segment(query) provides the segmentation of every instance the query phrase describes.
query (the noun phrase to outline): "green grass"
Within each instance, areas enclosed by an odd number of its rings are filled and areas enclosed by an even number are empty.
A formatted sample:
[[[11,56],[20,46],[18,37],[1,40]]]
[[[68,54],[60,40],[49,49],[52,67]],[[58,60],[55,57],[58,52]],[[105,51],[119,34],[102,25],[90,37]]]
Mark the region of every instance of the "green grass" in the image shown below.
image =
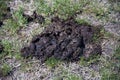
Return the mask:
[[[74,19],[76,20],[78,24],[85,25],[90,25],[90,24],[86,19],[82,19],[76,18]]]
[[[119,80],[120,79],[120,75],[119,77],[120,73],[116,73],[114,70],[113,72],[111,68],[111,70],[106,68],[105,68],[103,70],[102,68],[102,73],[101,77],[102,75],[101,80]]]
[[[15,56],[16,60],[22,60],[23,58],[20,53],[16,53]]]
[[[113,10],[117,12],[119,12],[120,10],[120,2],[113,4]]]
[[[24,26],[27,22],[26,18],[23,17],[23,10],[21,6],[19,9],[20,10],[15,11],[13,14],[13,18],[17,23],[19,27],[22,26]]]
[[[57,77],[52,80],[83,80],[81,77],[74,74],[72,74],[62,77]]]
[[[73,16],[75,13],[80,11],[81,9],[81,4],[72,2],[71,0],[54,0],[55,3],[54,4],[52,8],[53,8],[52,11],[53,9],[52,13],[53,12],[58,16],[61,18],[66,19],[69,17]],[[83,4],[84,4],[84,3],[83,2]]]
[[[37,13],[39,13],[45,16],[47,16],[51,14],[51,8],[46,4],[45,0],[35,0],[35,5],[37,8]]]
[[[37,6],[37,12],[46,16],[52,15],[53,16],[58,16],[63,19],[67,19],[67,18],[72,16],[77,12],[81,11],[82,8],[86,2],[86,0],[82,0],[78,2],[74,2],[70,0],[53,0],[51,5],[48,5],[46,1],[45,3],[45,0],[36,0],[35,6],[36,4]]]
[[[75,2],[76,1],[70,0],[49,0],[49,4],[47,1],[43,0],[35,0],[35,5],[37,8],[37,12],[42,15],[47,17],[56,16],[60,17],[62,19],[67,19],[72,16],[72,17],[76,17],[75,16],[76,13],[80,15],[80,14],[84,14],[89,15],[97,19],[98,20],[104,21],[108,21],[110,20],[109,15],[110,10],[110,6],[106,5],[105,6],[102,2],[101,4],[98,0],[92,0],[94,1],[88,0],[79,0]],[[86,23],[85,21],[88,21],[86,20],[81,20],[78,22],[83,23],[85,22]],[[118,10],[118,7],[117,8]]]
[[[106,60],[104,66],[104,68],[101,68],[100,72],[102,77],[101,76],[101,80],[119,80],[120,78],[119,74],[120,75],[119,69],[120,71],[120,44],[116,49],[114,54],[111,58],[111,59]]]
[[[11,19],[10,19],[6,20],[6,22],[4,26],[3,24],[3,28],[6,32],[7,31],[8,34],[15,34],[16,32],[19,28],[19,27],[15,20]]]
[[[11,55],[12,51],[12,44],[7,40],[2,40],[1,44],[4,46],[4,50],[0,55],[0,59],[4,58],[6,55]]]
[[[21,45],[17,45],[20,43],[16,43],[16,41],[13,42],[8,40],[2,40],[1,44],[4,46],[4,50],[0,55],[0,59],[4,59],[6,55],[7,56],[8,56],[12,58],[13,57],[15,57],[17,60],[21,60],[22,58],[19,51],[19,46]]]
[[[94,34],[92,39],[93,39],[94,42],[98,42],[100,39],[100,34]]]
[[[0,11],[1,9],[0,17],[0,21],[3,21],[4,22],[4,26],[3,24],[1,31],[0,29],[1,32],[0,33],[1,35],[3,33],[3,31],[8,33],[5,34],[12,34],[12,35],[16,34],[16,33],[20,28],[24,27],[27,22],[25,18],[23,16],[23,11],[22,7],[18,8],[20,9],[14,12],[10,14],[12,14],[11,18],[10,16],[9,19],[6,19],[3,15],[8,13],[7,9],[7,7],[8,9],[7,4],[10,0],[6,0],[4,1],[0,1]]]
[[[120,44],[115,51],[114,57],[120,57]]]
[[[61,68],[59,68],[61,72],[59,75],[59,76],[52,77],[54,78],[51,80],[83,80],[82,77],[76,74],[69,72],[66,68],[65,70],[62,66]]]
[[[106,38],[110,38],[114,36],[110,33],[111,32],[106,31],[103,27],[100,32],[100,35]]]
[[[64,80],[81,80],[83,79],[79,76],[72,74],[71,74],[67,77],[68,78]]]
[[[45,64],[50,67],[52,68],[58,65],[59,63],[60,65],[60,60],[56,59],[52,57],[46,60],[48,61],[45,61]]]
[[[4,63],[0,68],[1,73],[0,71],[1,76],[7,76],[10,72],[12,69],[8,64]]]
[[[22,14],[23,14],[23,10],[21,7],[20,9],[16,11],[12,14],[12,18],[5,20],[5,25],[1,26],[4,28],[2,28],[4,32],[5,31],[8,33],[6,34],[10,34],[13,35],[17,33],[17,31],[23,27],[25,27],[25,26],[27,22],[25,18],[24,18]]]
[[[92,40],[97,43],[101,41],[99,40],[102,40],[103,38],[107,38],[105,39],[110,38],[114,38],[114,35],[111,33],[105,30],[104,27],[101,26],[100,31],[93,35],[93,36]]]
[[[79,64],[84,66],[88,66],[95,63],[99,62],[100,55],[91,55],[89,58],[81,57],[79,63]]]
[[[52,5],[48,5],[45,1],[46,0],[35,0],[35,4],[37,7],[37,13],[38,13],[46,17],[46,23],[50,23],[50,19],[47,18],[53,16],[58,16],[63,19],[66,19],[78,12],[81,11],[83,15],[84,14],[92,15],[94,17],[98,19],[100,19],[104,21],[104,19],[107,20],[109,20],[109,8],[102,5],[101,6],[99,2],[93,2],[98,0],[90,1],[92,0],[79,0],[79,2],[73,2],[70,0],[52,0],[53,2],[53,4]],[[106,65],[105,66],[105,67],[102,71],[101,69],[102,80],[118,80],[120,79],[119,75],[120,73],[116,71],[115,70],[115,73],[113,69],[117,70],[120,69],[120,48],[119,46],[116,50],[116,52],[113,56],[112,60],[108,60]],[[5,25],[0,29],[8,33],[6,34],[10,34],[14,35],[20,29],[24,27],[27,23],[26,19],[24,18],[22,14],[23,14],[23,10],[21,7],[20,9],[12,14],[12,18],[5,20]],[[5,48],[3,53],[0,54],[0,58],[2,59],[3,58],[7,55],[14,57],[18,60],[22,59],[18,50],[21,49],[15,46],[21,43],[14,43],[13,43],[8,40],[3,40],[2,43]],[[99,58],[99,56],[98,55],[96,59],[95,56],[94,56],[87,59],[86,59],[83,57],[80,58],[80,64],[83,65],[90,65],[90,64],[98,62]],[[60,80],[61,77],[65,76],[64,79],[65,80],[82,80],[82,78],[76,75],[72,74],[68,74],[68,72],[60,76],[60,77],[54,79],[59,80]],[[46,64],[46,65],[52,68],[60,64],[60,61],[54,58],[50,58],[45,62]],[[5,1],[0,1],[0,10],[2,10],[0,14],[0,20],[4,19],[3,18],[2,15],[8,12],[6,11],[7,7],[7,4],[6,6]],[[2,69],[1,68],[3,75],[7,75],[11,70],[11,69],[8,64],[3,64]],[[80,19],[76,18],[76,20],[79,24],[83,24],[88,25],[90,24],[87,19]],[[110,8],[111,10],[120,11],[119,3],[115,4],[112,5],[114,6]],[[103,30],[103,32],[101,29],[101,32],[103,36],[109,37],[112,36],[108,33],[104,33],[107,32]],[[94,35],[93,39],[95,40],[93,41],[98,41],[99,37],[98,35]],[[23,68],[25,68],[25,63],[23,63]],[[14,56],[12,55],[15,54]],[[14,44],[14,46],[12,45]]]

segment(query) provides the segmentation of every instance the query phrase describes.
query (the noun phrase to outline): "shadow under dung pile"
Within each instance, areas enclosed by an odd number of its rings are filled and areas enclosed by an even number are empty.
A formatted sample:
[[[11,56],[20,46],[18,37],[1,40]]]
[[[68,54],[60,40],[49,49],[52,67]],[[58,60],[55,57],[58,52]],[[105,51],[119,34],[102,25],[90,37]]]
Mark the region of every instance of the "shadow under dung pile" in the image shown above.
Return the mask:
[[[45,61],[47,59],[51,57],[55,57],[57,59],[71,61],[75,61],[79,60],[80,56],[83,56],[88,57],[93,54],[101,54],[101,46],[99,42],[98,43],[94,42],[93,38],[94,34],[99,34],[100,30],[99,28],[91,26],[87,26],[78,24],[74,19],[70,19],[65,21],[61,20],[60,19],[56,17],[51,20],[52,22],[52,24],[47,27],[41,34],[34,36],[28,47],[25,47],[21,49],[22,56],[26,57],[33,56],[41,60],[41,61]]]

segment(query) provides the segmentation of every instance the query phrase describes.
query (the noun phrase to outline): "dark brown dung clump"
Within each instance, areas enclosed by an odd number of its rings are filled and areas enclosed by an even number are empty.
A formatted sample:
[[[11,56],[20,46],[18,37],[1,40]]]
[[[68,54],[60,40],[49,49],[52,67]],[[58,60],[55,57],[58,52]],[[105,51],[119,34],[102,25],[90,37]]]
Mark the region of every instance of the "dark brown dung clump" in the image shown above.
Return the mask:
[[[60,19],[56,17],[57,18],[52,19],[52,24],[47,27],[41,34],[34,36],[29,46],[22,49],[21,50],[22,56],[26,57],[31,56],[33,56],[41,60],[41,61],[45,61],[47,59],[51,57],[55,57],[57,59],[71,61],[75,61],[79,60],[80,56],[84,55],[82,56],[88,57],[93,54],[101,54],[101,47],[99,42],[96,43],[93,39],[94,35],[95,34],[99,34],[100,30],[99,28],[91,26],[86,25],[81,25],[77,23],[74,19],[70,19],[65,21]]]

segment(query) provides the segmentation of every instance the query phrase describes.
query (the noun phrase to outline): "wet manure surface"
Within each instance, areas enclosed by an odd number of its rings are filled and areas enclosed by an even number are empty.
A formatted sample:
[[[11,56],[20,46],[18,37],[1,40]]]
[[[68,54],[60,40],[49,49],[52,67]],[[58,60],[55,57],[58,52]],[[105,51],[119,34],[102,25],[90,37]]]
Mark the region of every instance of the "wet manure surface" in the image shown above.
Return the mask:
[[[77,61],[79,60],[81,56],[89,57],[91,55],[98,54],[96,55],[101,54],[101,48],[100,41],[99,39],[96,43],[93,38],[95,34],[98,35],[99,35],[100,31],[100,28],[92,26],[85,25],[81,25],[77,23],[74,19],[62,20],[57,17],[56,17],[51,20],[52,22],[41,34],[34,36],[32,40],[29,45],[30,46],[24,47],[21,50],[22,57],[23,55],[26,58],[30,56],[37,57],[35,58],[39,59],[44,62],[46,60],[51,57],[53,57],[57,59],[68,61]]]

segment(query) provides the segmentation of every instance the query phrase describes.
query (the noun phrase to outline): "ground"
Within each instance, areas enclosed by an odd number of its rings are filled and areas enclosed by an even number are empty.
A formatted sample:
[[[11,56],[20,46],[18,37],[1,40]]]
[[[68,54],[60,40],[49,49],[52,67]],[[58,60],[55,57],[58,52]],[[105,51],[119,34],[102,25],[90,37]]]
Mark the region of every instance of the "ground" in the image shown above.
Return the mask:
[[[0,42],[4,47],[4,51],[1,50],[1,45],[0,48],[0,80],[118,80],[120,79],[119,75],[120,75],[120,44],[120,26],[119,28],[120,22],[120,13],[119,0],[114,1],[112,0],[67,0],[69,1],[63,0],[44,0],[47,2],[43,3],[45,2],[41,0],[25,0],[27,1],[19,0],[12,0],[10,1],[6,1],[6,2],[10,9],[10,14],[8,8],[4,7],[6,11],[8,11],[6,16],[2,18],[0,16]],[[47,26],[51,24],[51,18],[57,16],[65,20],[74,15],[72,14],[77,14],[75,15],[75,19],[79,24],[86,25],[90,25],[98,27],[99,25],[101,28],[100,35],[102,35],[101,44],[100,42],[102,49],[102,55],[93,57],[95,56],[90,57],[87,59],[83,57],[81,57],[79,61],[72,62],[68,62],[57,60],[53,58],[48,59],[48,60],[43,63],[41,63],[39,59],[28,57],[30,58],[25,59],[22,57],[20,52],[21,48],[29,45],[33,37],[34,36],[39,34],[43,32],[43,31]],[[34,19],[33,15],[34,11],[45,17],[45,21],[41,24],[41,17],[39,21],[39,19]],[[95,42],[99,39],[96,35],[93,38]],[[6,14],[6,12],[3,12],[3,14]],[[27,16],[30,17],[28,20]],[[9,15],[12,14],[12,16]]]

